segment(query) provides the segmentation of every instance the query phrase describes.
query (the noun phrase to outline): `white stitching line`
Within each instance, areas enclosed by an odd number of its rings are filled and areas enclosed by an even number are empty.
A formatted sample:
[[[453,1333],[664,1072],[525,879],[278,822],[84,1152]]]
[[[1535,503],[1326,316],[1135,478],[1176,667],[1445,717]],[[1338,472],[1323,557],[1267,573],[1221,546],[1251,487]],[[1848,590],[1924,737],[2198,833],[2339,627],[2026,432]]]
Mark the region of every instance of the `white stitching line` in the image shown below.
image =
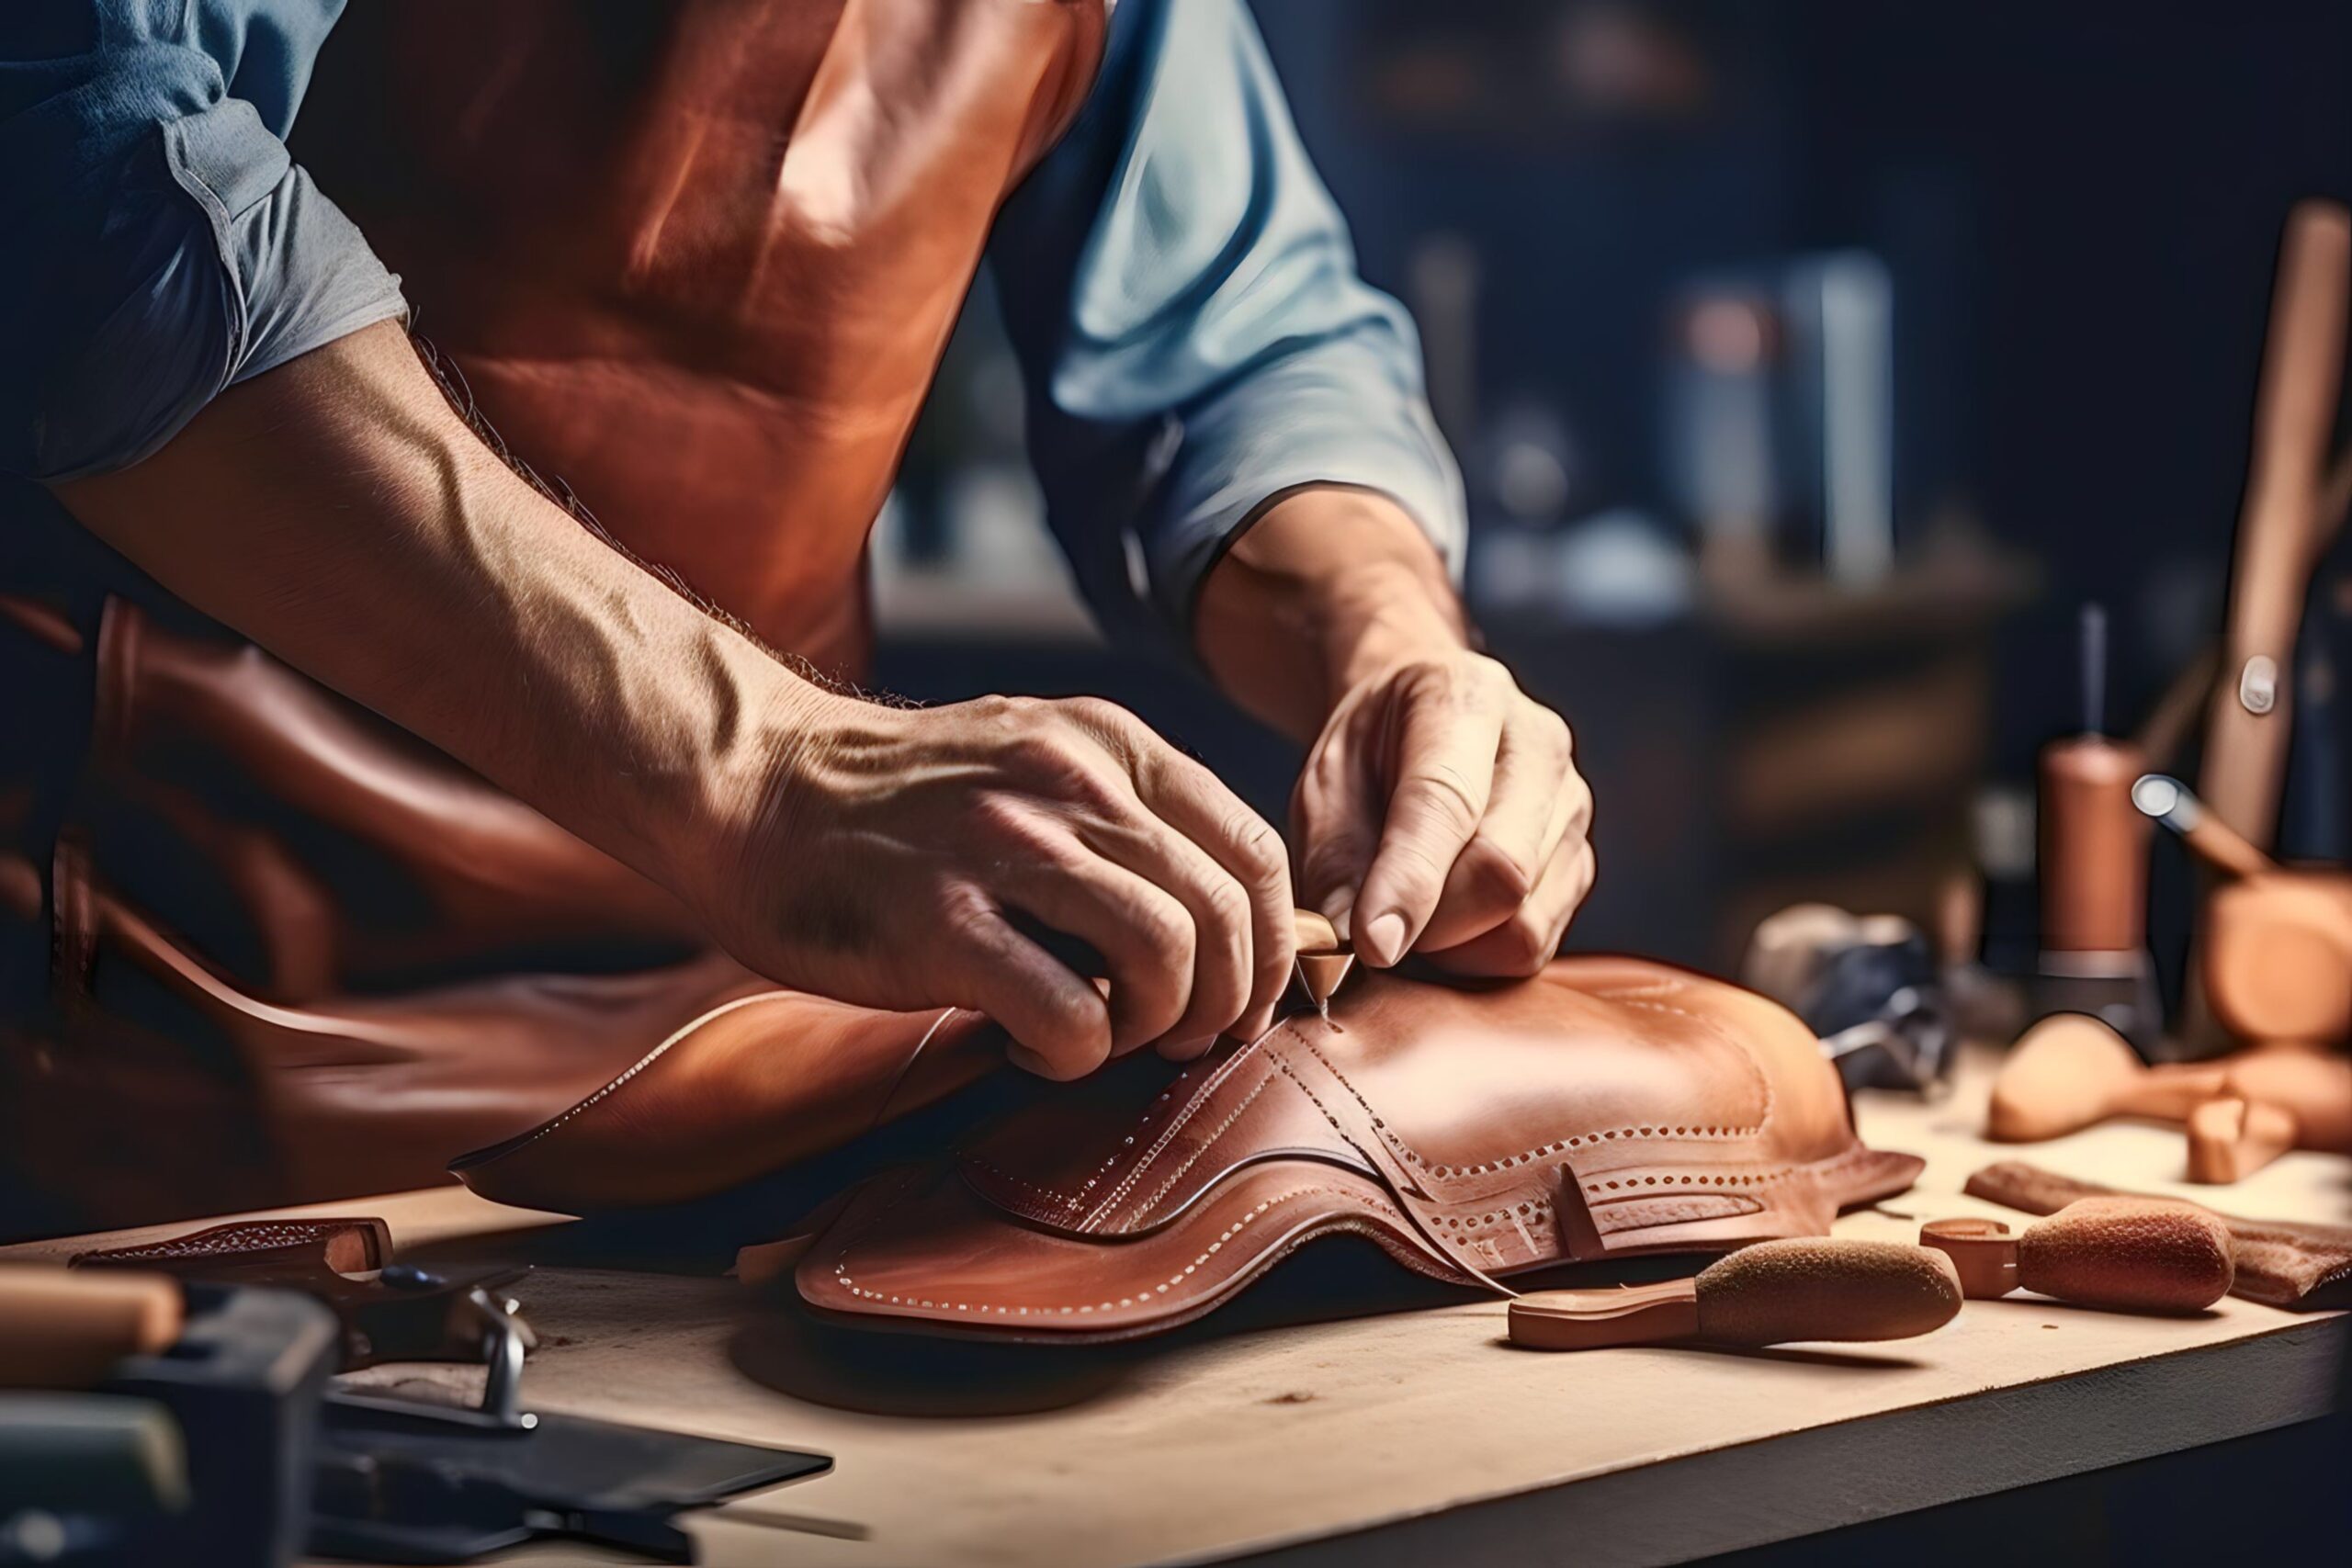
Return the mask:
[[[1151,1290],[1098,1303],[1009,1307],[1001,1304],[951,1302],[903,1296],[857,1286],[847,1271],[846,1245],[832,1269],[839,1287],[853,1296],[890,1304],[932,1310],[1012,1316],[1081,1315],[1128,1308],[1167,1293],[1194,1273],[1245,1228],[1277,1205],[1303,1196],[1319,1193],[1359,1199],[1363,1195],[1324,1185],[1312,1185],[1288,1190],[1263,1201],[1227,1228],[1189,1264]]]
[[[1352,1082],[1309,1041],[1299,1042],[1346,1088],[1366,1112],[1379,1134],[1405,1158],[1434,1178],[1480,1174],[1503,1169],[1577,1146],[1623,1138],[1670,1136],[1727,1138],[1749,1135],[1760,1131],[1763,1123],[1736,1127],[1709,1126],[1692,1127],[1645,1126],[1598,1131],[1572,1136],[1478,1165],[1432,1165],[1423,1155],[1391,1132]],[[1751,1071],[1762,1077],[1752,1058],[1741,1053]],[[1702,1025],[1709,1021],[1686,1013]],[[1768,1111],[1770,1100],[1769,1086],[1765,1090]],[[1668,1008],[1664,1010],[1679,1012],[1683,1010]]]
[[[1080,1231],[1092,1232],[1126,1195],[1178,1133],[1196,1115],[1226,1080],[1236,1074],[1241,1062],[1255,1049],[1256,1042],[1237,1051],[1199,1086],[1109,1194],[1078,1224]],[[1148,1108],[1136,1125],[1136,1133],[1147,1125],[1152,1110]],[[1119,1156],[1116,1148],[1100,1169],[1107,1170]],[[1151,1103],[1155,1106],[1166,1100],[1173,1089],[1172,1085]],[[1121,1148],[1133,1144],[1136,1134],[1130,1132]],[[1087,1182],[1091,1189],[1100,1175]]]
[[[982,1168],[998,1178],[1050,1201],[1052,1205],[1066,1210],[1075,1210],[1081,1201],[1078,1198],[1042,1185],[1013,1173],[981,1154],[967,1151],[958,1156],[963,1161]]]
[[[1177,1168],[1155,1192],[1136,1210],[1127,1222],[1129,1225],[1140,1224],[1169,1193],[1187,1172],[1204,1157],[1240,1118],[1279,1075],[1270,1070],[1212,1133]]]
[[[740,998],[696,1016],[657,1044],[652,1050],[609,1082],[567,1110],[522,1137],[503,1153],[512,1154],[545,1137],[624,1086],[693,1031],[728,1013],[779,994],[769,990]]]
[[[1767,1186],[1807,1175],[1824,1179],[1841,1168],[1880,1152],[1859,1145],[1826,1161],[1796,1163],[1747,1173],[1729,1175],[1715,1173],[1656,1176],[1618,1179],[1599,1179],[1584,1184],[1587,1193],[1600,1193],[1605,1190],[1628,1190],[1651,1187],[1690,1191],[1722,1190]]]
[[[769,989],[734,999],[696,1016],[657,1044],[651,1051],[616,1077],[566,1111],[514,1141],[485,1165],[501,1161],[544,1138],[623,1087],[689,1034],[719,1018],[752,1004],[791,993]],[[943,1010],[918,1041],[909,1060],[920,1055],[947,1020],[962,1009],[951,1007]]]

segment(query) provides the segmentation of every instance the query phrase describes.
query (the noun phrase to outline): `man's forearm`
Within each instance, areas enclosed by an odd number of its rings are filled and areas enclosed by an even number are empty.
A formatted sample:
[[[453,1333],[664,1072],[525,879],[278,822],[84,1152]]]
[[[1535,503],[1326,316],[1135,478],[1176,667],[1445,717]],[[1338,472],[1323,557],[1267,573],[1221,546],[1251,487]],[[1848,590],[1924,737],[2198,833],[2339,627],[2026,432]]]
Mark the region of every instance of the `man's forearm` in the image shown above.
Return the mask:
[[[1231,547],[1203,583],[1194,617],[1194,641],[1203,660],[1226,693],[1256,716],[1301,741],[1314,739],[1342,694],[1392,664],[1442,650],[1457,651],[1467,644],[1464,614],[1433,545],[1403,510],[1382,494],[1334,486],[1299,490],[1275,500]]]
[[[818,694],[743,636],[688,603],[544,499],[477,439],[451,410],[395,325],[368,328],[222,394],[160,453],[127,471],[57,487],[75,516],[174,592],[290,662],[424,737],[617,857],[674,887],[682,857],[706,852],[714,822],[751,808],[761,757],[798,701]]]

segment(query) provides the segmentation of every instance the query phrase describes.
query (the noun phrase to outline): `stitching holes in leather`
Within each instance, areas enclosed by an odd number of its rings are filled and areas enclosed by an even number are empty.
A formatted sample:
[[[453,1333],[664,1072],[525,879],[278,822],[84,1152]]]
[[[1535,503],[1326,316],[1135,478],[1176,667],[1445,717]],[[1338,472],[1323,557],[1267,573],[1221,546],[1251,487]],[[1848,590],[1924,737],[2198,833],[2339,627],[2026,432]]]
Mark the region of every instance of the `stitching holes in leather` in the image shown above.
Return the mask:
[[[1240,1102],[1195,1149],[1136,1210],[1127,1222],[1131,1225],[1139,1224],[1167,1196],[1186,1173],[1206,1155],[1275,1079],[1276,1075],[1271,1071],[1249,1091]]]
[[[1120,1298],[1117,1302],[1011,1307],[1001,1304],[951,1302],[888,1293],[859,1287],[847,1270],[847,1253],[870,1225],[844,1243],[833,1269],[838,1287],[854,1296],[883,1303],[923,1309],[1008,1316],[1081,1315],[1114,1312],[1167,1293],[1192,1276],[1241,1231],[1278,1205],[1304,1196],[1323,1192],[1361,1201],[1363,1195],[1320,1184],[1290,1190],[1264,1201],[1225,1229],[1192,1262],[1148,1292]],[[886,1208],[887,1204],[877,1207],[876,1217]]]
[[[1122,1180],[1076,1227],[1090,1234],[1131,1190],[1143,1173],[1222,1085],[1256,1049],[1255,1042],[1235,1053],[1188,1099],[1151,1145],[1136,1159]],[[1116,1148],[1086,1185],[1091,1189],[1117,1160],[1119,1152]],[[1153,1111],[1148,1107],[1127,1138],[1128,1145],[1148,1125]],[[1178,1075],[1178,1082],[1191,1074],[1189,1066]],[[1154,1108],[1172,1091],[1172,1088],[1153,1102]]]

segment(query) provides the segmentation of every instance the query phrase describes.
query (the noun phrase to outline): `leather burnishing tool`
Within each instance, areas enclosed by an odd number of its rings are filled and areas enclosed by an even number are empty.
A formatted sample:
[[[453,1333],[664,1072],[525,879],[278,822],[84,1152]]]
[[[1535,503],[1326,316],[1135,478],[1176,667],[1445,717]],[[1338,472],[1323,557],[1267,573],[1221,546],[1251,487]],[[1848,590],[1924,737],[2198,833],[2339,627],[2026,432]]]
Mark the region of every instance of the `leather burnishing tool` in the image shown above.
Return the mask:
[[[2254,1219],[2217,1213],[2213,1216],[2229,1231],[2234,1256],[2230,1294],[2286,1310],[2331,1310],[2352,1306],[2352,1227],[2300,1221]],[[2086,1198],[2132,1198],[2140,1196],[2074,1179],[2018,1161],[2000,1161],[1972,1173],[1963,1189],[1966,1195],[2033,1214],[2052,1215]]]
[[[1731,1253],[1691,1278],[1623,1288],[1537,1292],[1520,1296],[1508,1308],[1509,1335],[1513,1344],[1545,1350],[1580,1350],[1634,1345],[1707,1343],[1754,1348],[1801,1341],[1873,1341],[1916,1337],[1950,1322],[1962,1305],[1962,1283],[1950,1259],[1936,1252],[1898,1244],[1796,1237],[1762,1243]]]
[[[1929,1222],[1921,1230],[1921,1245],[1943,1251],[1956,1266],[1964,1293],[1973,1299],[1995,1299],[2021,1289],[2061,1301],[2111,1310],[2159,1314],[2194,1313],[2209,1307],[2230,1292],[2234,1276],[2233,1240],[2229,1227],[2210,1212],[2186,1201],[2127,1197],[2082,1198],[2015,1235],[2005,1222],[1961,1217]]]

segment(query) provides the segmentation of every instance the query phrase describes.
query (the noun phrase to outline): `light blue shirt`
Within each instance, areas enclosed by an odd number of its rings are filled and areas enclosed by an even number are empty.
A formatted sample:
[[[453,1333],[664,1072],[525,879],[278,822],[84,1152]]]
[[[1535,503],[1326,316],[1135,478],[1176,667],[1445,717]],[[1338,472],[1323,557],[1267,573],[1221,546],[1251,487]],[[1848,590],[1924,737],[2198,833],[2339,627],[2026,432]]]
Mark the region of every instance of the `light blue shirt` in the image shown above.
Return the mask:
[[[1196,585],[1240,525],[1269,499],[1306,483],[1359,485],[1396,499],[1458,569],[1464,525],[1459,477],[1426,409],[1417,338],[1401,307],[1358,278],[1347,230],[1300,144],[1258,32],[1242,0],[1122,0],[1100,77],[1071,130],[1005,206],[989,247],[1008,331],[1029,383],[1031,447],[1054,527],[1091,603],[1116,626],[1145,606],[1162,628],[1186,626]],[[17,216],[0,238],[0,464],[22,485],[124,468],[158,449],[221,389],[373,322],[405,315],[398,280],[284,148],[318,51],[342,12],[343,0],[8,0],[0,9],[0,207]]]

